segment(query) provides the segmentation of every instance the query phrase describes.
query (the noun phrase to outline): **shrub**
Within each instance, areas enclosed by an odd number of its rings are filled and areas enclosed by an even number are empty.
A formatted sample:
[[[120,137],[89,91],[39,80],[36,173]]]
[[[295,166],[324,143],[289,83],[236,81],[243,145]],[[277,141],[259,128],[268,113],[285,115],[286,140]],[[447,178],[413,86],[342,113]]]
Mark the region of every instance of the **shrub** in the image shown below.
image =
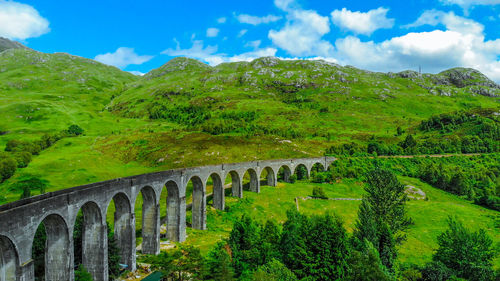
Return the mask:
[[[325,193],[323,189],[323,187],[319,186],[315,186],[313,189],[312,196],[313,198],[317,198],[326,199],[328,198]]]
[[[32,154],[28,152],[24,151],[20,152],[18,152],[13,154],[14,157],[17,163],[17,167],[20,168],[24,168],[28,166],[32,159]]]
[[[67,129],[67,133],[70,135],[73,135],[77,136],[83,134],[84,132],[84,131],[80,126],[76,125],[72,125]]]
[[[0,182],[2,182],[9,178],[13,176],[16,170],[17,164],[17,163],[14,159],[7,155],[7,156],[0,155]]]

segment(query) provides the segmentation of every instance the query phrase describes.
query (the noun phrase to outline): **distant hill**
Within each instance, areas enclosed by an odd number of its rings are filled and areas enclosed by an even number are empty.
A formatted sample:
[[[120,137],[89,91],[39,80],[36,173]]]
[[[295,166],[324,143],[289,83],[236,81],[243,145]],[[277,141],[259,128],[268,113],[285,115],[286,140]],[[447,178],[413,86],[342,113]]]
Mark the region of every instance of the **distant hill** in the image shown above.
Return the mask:
[[[276,135],[287,138],[331,137],[363,140],[371,134],[386,134],[399,126],[407,126],[434,114],[481,106],[491,107],[498,104],[500,87],[477,70],[464,68],[455,68],[436,74],[421,74],[411,71],[396,73],[381,73],[362,70],[349,66],[343,66],[323,61],[295,60],[280,60],[271,56],[248,62],[225,63],[212,67],[198,61],[186,58],[175,58],[129,85],[128,89],[114,99],[108,109],[124,117],[158,119],[173,122],[189,129],[196,129],[212,134],[236,133],[253,135],[258,134]]]
[[[9,39],[2,37],[0,37],[0,52],[1,52],[8,49],[30,49],[18,42],[9,40]]]
[[[92,60],[63,53],[49,54],[39,52],[25,48],[14,48],[0,52],[0,131],[21,132],[28,134],[39,132],[48,132],[64,128],[73,122],[87,122],[94,112],[100,111],[110,100],[113,94],[121,92],[126,84],[135,80],[136,76],[113,67]]]

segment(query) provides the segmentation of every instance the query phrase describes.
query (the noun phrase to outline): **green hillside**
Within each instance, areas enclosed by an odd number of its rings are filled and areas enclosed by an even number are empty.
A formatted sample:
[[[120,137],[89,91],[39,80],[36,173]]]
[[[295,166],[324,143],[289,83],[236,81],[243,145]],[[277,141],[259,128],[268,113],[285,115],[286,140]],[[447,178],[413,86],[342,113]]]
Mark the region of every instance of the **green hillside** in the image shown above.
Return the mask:
[[[213,67],[192,59],[176,58],[140,77],[94,61],[66,54],[46,54],[23,48],[6,50],[0,53],[0,148],[10,140],[38,141],[44,134],[58,134],[74,123],[84,129],[84,133],[77,137],[63,138],[33,157],[27,168],[18,168],[14,176],[0,184],[7,201],[18,199],[19,194],[10,194],[9,186],[25,176],[35,175],[48,181],[47,191],[119,177],[171,168],[262,159],[315,156],[323,155],[328,148],[340,144],[353,142],[364,145],[374,140],[394,145],[402,141],[406,135],[396,135],[397,128],[433,139],[445,136],[442,132],[419,132],[419,123],[434,115],[479,107],[492,109],[489,113],[497,116],[500,87],[476,70],[456,68],[434,75],[407,71],[399,73],[376,73],[319,61],[285,61],[274,58],[262,58],[249,62],[226,63]]]
[[[99,113],[110,100],[113,94],[120,92],[125,84],[136,79],[134,75],[106,65],[91,60],[62,53],[52,54],[47,54],[25,49],[10,49],[0,53],[0,108],[1,112],[0,125],[0,130],[8,132],[6,138],[11,138],[17,135],[30,135],[45,132],[49,133],[60,130],[74,123],[85,125],[96,119],[100,119]],[[5,137],[0,140],[5,141]]]

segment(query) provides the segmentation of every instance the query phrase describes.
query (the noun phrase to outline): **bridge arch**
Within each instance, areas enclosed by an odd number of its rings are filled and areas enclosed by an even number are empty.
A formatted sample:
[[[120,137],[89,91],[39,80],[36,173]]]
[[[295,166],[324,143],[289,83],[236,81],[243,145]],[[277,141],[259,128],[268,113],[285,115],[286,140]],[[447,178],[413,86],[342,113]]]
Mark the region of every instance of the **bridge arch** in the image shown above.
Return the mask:
[[[183,233],[180,233],[183,231],[181,213],[181,203],[180,192],[178,184],[174,180],[169,180],[165,185],[167,192],[167,236],[169,240],[178,242],[182,242],[183,238]]]
[[[155,190],[150,186],[143,186],[139,191],[135,198],[136,198],[136,202],[134,206],[138,204],[139,192],[142,197],[142,219],[141,226],[142,240],[141,249],[142,253],[147,254],[159,254],[159,230],[160,226],[159,219],[159,206],[157,202],[157,196]]]
[[[251,168],[250,168],[246,170],[244,177],[244,179],[247,173],[249,177],[248,189],[253,192],[259,193],[260,191],[260,185],[259,178],[255,169]]]
[[[107,224],[103,219],[102,210],[96,202],[92,201],[89,201],[82,205],[81,210],[83,216],[82,229],[82,237],[81,246],[82,256],[81,260],[83,265],[92,276],[94,281],[103,281],[108,280],[108,268],[107,251],[108,247],[107,230]]]
[[[308,170],[306,165],[302,163],[300,163],[295,167],[294,172],[293,174],[296,175],[297,179],[300,180],[309,178],[309,170]]]
[[[120,264],[126,264],[131,271],[135,270],[135,228],[131,204],[130,200],[126,194],[122,192],[118,192],[113,196],[112,201],[114,204],[114,214],[113,218],[114,226],[114,237],[117,243],[120,255]],[[110,201],[107,208],[109,210],[111,203]]]
[[[232,188],[232,196],[241,198],[243,197],[242,182],[239,174],[234,169],[227,174],[228,175],[231,177]]]
[[[193,186],[192,201],[192,228],[202,230],[206,229],[206,199],[205,192],[206,194],[205,186],[204,182],[200,178],[199,176],[192,176],[188,182],[192,182]]]
[[[315,162],[315,164],[314,162],[311,168],[311,172],[323,172],[327,170],[325,166],[324,167],[323,163],[319,162]]]
[[[290,182],[290,177],[292,174],[292,172],[289,166],[285,164],[286,165],[281,165],[278,171],[278,181]]]
[[[262,168],[259,178],[260,180],[265,172],[266,173],[265,180],[263,184],[265,185],[272,186],[276,186],[276,174],[274,170],[271,167],[267,166],[263,169]]]
[[[213,207],[219,210],[224,210],[225,206],[225,189],[221,177],[218,173],[214,172],[209,177],[212,181],[213,185]],[[206,183],[205,186],[207,185]]]
[[[44,271],[44,280],[54,280],[59,281],[66,280],[70,280],[70,276],[72,276],[73,268],[72,260],[73,250],[70,246],[70,239],[68,226],[64,218],[58,214],[52,213],[44,217],[39,224],[39,227],[37,231],[45,231],[44,259],[43,263],[45,268]],[[31,243],[33,248],[34,246],[36,234],[35,233]],[[32,255],[36,255],[34,249],[32,248]]]
[[[18,252],[13,242],[8,237],[0,235],[0,281],[16,281],[17,279],[19,268],[19,259]]]

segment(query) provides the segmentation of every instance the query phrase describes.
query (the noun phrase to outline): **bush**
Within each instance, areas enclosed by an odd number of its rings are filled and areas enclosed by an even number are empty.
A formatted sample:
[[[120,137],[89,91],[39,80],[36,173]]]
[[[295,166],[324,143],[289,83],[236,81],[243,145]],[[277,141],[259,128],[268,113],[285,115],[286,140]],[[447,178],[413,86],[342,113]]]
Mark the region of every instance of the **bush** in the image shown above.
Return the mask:
[[[92,276],[86,269],[83,265],[80,265],[74,274],[75,274],[75,281],[93,281]]]
[[[80,126],[76,125],[72,125],[67,129],[67,133],[70,135],[73,135],[77,136],[83,134],[84,132],[84,131]]]
[[[293,176],[292,174],[289,178],[289,182],[291,183],[295,183],[297,179],[297,175],[295,173]]]
[[[320,186],[316,186],[313,188],[312,197],[315,198],[326,199],[328,198],[325,193],[323,189],[324,188]]]
[[[17,162],[12,158],[10,156],[0,155],[0,182],[2,182],[9,178],[13,176],[16,170],[17,164]]]
[[[24,168],[28,166],[32,159],[32,154],[28,152],[24,151],[22,152],[18,152],[13,154],[14,157],[17,163],[17,167],[20,168]]]

